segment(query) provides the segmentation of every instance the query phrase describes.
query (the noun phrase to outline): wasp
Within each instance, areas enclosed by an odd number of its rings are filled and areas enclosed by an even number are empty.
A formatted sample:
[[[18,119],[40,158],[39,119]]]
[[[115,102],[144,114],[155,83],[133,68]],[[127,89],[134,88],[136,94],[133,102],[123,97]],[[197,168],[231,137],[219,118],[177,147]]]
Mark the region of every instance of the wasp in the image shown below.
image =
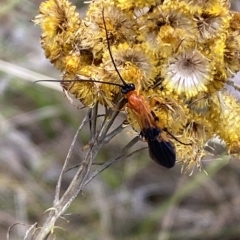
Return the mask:
[[[102,13],[103,21],[109,53],[111,60],[116,71],[122,83],[121,87],[121,91],[127,100],[127,107],[132,110],[133,114],[139,125],[141,130],[140,137],[145,138],[148,144],[149,150],[149,156],[158,164],[162,166],[167,168],[171,168],[175,165],[176,159],[176,155],[175,148],[172,142],[168,138],[166,132],[158,126],[158,119],[152,110],[150,105],[145,98],[136,91],[134,83],[127,83],[122,77],[115,63],[111,50],[110,44],[108,40],[108,34],[104,14],[104,8]]]

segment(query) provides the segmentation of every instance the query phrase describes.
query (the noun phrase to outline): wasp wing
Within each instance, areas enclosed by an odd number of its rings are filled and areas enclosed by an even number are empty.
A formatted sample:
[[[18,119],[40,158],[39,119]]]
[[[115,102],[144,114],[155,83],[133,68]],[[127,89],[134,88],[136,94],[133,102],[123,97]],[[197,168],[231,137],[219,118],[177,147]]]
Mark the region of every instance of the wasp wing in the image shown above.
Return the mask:
[[[171,168],[175,165],[176,159],[176,155],[173,147],[170,142],[167,142],[163,140],[154,139],[156,140],[149,140],[148,143],[149,151],[149,155],[157,164],[162,165],[162,166],[167,168]]]
[[[161,129],[157,128],[146,128],[142,130],[142,133],[146,139],[148,143],[149,151],[149,156],[158,164],[162,166],[167,168],[171,168],[175,165],[176,159],[176,155],[175,151],[174,146],[168,139],[162,137],[161,133],[162,133]]]

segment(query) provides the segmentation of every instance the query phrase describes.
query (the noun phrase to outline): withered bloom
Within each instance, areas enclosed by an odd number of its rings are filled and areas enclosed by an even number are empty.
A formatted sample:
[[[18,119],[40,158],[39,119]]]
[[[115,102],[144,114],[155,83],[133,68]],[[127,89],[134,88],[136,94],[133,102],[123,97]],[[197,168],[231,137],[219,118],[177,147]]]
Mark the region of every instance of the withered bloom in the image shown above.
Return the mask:
[[[189,96],[194,96],[203,91],[207,91],[206,84],[212,79],[210,78],[211,70],[209,60],[205,57],[196,49],[192,49],[175,56],[170,62],[166,64],[166,68],[164,73],[166,77],[163,83],[168,89],[172,89],[179,94],[184,93]]]

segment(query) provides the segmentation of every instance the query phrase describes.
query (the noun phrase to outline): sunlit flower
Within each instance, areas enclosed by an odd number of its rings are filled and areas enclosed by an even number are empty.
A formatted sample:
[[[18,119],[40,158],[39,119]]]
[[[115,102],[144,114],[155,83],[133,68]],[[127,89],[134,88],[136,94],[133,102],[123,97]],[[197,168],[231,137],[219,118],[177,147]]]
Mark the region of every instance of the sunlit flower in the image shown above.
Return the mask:
[[[202,145],[206,144],[206,143],[209,139],[213,137],[214,133],[214,131],[212,126],[210,122],[207,118],[203,116],[205,114],[199,114],[195,112],[190,112],[189,115],[189,119],[190,119],[183,130],[183,134],[186,138],[190,138],[195,142],[199,143]]]
[[[90,29],[93,24],[94,24],[96,29],[105,35],[105,31],[103,21],[103,15],[105,20],[107,30],[109,34],[108,38],[111,43],[122,42],[127,39],[131,39],[134,35],[134,21],[131,21],[131,20],[128,15],[119,8],[115,6],[107,5],[105,5],[103,1],[103,3],[101,7],[90,7],[87,13],[87,17],[86,20],[88,20]],[[95,5],[90,5],[93,6]]]
[[[163,129],[163,128],[167,128],[174,134],[179,132],[187,122],[188,118],[187,115],[189,110],[188,109],[186,104],[176,95],[171,94],[170,96],[165,95],[163,91],[156,89],[152,90],[149,90],[146,95],[148,98],[151,104],[152,109],[156,115],[158,117],[159,121],[158,125]]]
[[[204,10],[201,14],[197,14],[194,18],[197,23],[198,28],[200,36],[203,39],[199,39],[200,41],[212,38],[214,38],[219,34],[224,32],[225,30],[229,25],[230,16],[228,10],[227,12],[227,8],[220,6],[213,6],[213,8]]]
[[[156,52],[165,58],[169,56],[180,48],[181,49],[188,47],[192,45],[192,40],[198,36],[197,27],[196,22],[192,21],[192,17],[189,12],[187,7],[181,2],[176,2],[172,4],[168,1],[167,3],[159,6],[153,11],[148,14],[148,18],[141,24],[144,24],[143,31],[145,37],[145,41],[149,44],[149,49],[154,48],[152,51]],[[148,20],[151,19],[151,21]]]
[[[65,68],[67,72],[76,73],[79,68],[79,67],[81,63],[80,54],[76,53],[73,53],[69,55],[64,58],[64,62]]]
[[[109,84],[101,83],[101,81],[105,82],[109,81],[109,75],[100,68],[92,66],[88,66],[81,69],[81,74],[76,76],[76,75],[65,73],[63,77],[62,85],[66,92],[71,94],[81,101],[85,106],[92,107],[98,102],[104,105],[113,107],[114,103],[113,104],[114,98],[119,92],[119,87]],[[72,82],[68,82],[67,80],[73,80]]]
[[[212,15],[207,13],[204,13],[200,16],[195,17],[195,18],[197,22],[198,27],[200,35],[203,39],[207,39],[213,37],[219,30],[221,26],[222,19],[221,17]]]
[[[43,32],[41,40],[41,43],[46,55],[55,66],[63,71],[64,66],[62,64],[62,57],[66,55],[68,51],[72,50],[71,43],[70,41],[74,39],[74,34],[78,29],[81,23],[79,16],[79,14],[75,12],[75,6],[71,6],[69,2],[65,0],[49,0],[41,4],[39,10],[40,14],[33,20],[35,24],[39,24],[42,28]]]
[[[116,66],[119,71],[126,82],[130,82],[134,83],[138,87],[145,88],[153,84],[154,78],[156,75],[155,63],[149,56],[144,53],[144,50],[141,45],[134,45],[134,47],[130,47],[126,42],[125,44],[121,44],[116,47],[112,47],[111,50]],[[109,52],[108,48],[103,55],[103,66],[106,70],[111,71],[116,75],[116,71],[113,64]]]
[[[226,40],[226,46],[224,50],[224,60],[225,66],[223,66],[227,69],[228,73],[228,76],[232,76],[235,73],[239,71],[240,65],[240,32],[238,31],[233,31],[235,32],[230,32]]]
[[[225,143],[228,148],[229,153],[235,153],[238,148],[240,140],[240,133],[239,135],[240,130],[239,126],[240,118],[240,106],[238,101],[234,97],[230,95],[225,92],[219,92],[214,94],[209,102],[209,110],[206,116],[209,120],[213,129],[215,135],[219,136],[220,139]]]
[[[202,168],[202,163],[201,161],[204,156],[208,155],[210,154],[206,152],[204,148],[206,146],[198,144],[193,144],[190,146],[183,145],[176,142],[175,143],[175,144],[178,150],[177,153],[177,162],[181,164],[182,166],[182,172],[186,171],[185,170],[185,169],[191,171],[190,174],[194,173],[193,172],[195,167],[197,167],[201,172]]]
[[[208,110],[209,99],[211,94],[207,93],[201,93],[193,97],[188,99],[187,104],[188,102],[188,108],[193,112],[198,113],[205,114]]]
[[[208,9],[209,11],[215,10],[215,11],[223,8],[228,9],[230,6],[230,4],[228,0],[217,0],[219,1],[213,0],[184,0],[189,7],[192,13],[197,13],[199,14]]]
[[[175,56],[166,66],[164,74],[166,77],[163,83],[168,89],[172,89],[178,93],[184,93],[189,96],[193,96],[203,91],[207,91],[206,84],[211,81],[210,75],[211,77],[211,68],[208,59],[201,54],[198,50],[194,49],[180,54]]]

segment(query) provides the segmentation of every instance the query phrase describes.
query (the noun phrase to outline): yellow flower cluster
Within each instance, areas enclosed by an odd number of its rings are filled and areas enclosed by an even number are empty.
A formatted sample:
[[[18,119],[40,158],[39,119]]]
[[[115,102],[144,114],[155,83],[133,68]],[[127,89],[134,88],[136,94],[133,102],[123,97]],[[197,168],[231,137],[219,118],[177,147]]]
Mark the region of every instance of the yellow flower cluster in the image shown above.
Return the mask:
[[[34,18],[34,22],[42,27],[41,43],[46,55],[55,66],[63,72],[63,80],[76,80],[76,82],[62,82],[63,89],[72,94],[85,105],[91,107],[97,102],[110,107],[115,106],[121,94],[121,87],[101,82],[122,84],[111,59],[108,46],[110,44],[115,64],[123,79],[128,83],[133,83],[140,94],[148,100],[154,112],[159,119],[159,127],[166,128],[173,134],[184,142],[192,142],[193,146],[185,146],[174,140],[176,148],[178,160],[190,166],[192,162],[199,164],[199,160],[205,155],[204,147],[211,138],[218,137],[225,141],[230,153],[240,153],[240,103],[228,93],[226,87],[231,77],[240,70],[240,13],[231,12],[228,0],[146,0],[95,0],[90,3],[85,18],[81,19],[73,6],[66,0],[49,0],[40,4],[40,14]],[[127,117],[132,123],[134,128],[138,128],[130,109]],[[95,80],[91,82],[81,81],[86,79]],[[103,18],[105,19],[106,29],[104,23]]]

